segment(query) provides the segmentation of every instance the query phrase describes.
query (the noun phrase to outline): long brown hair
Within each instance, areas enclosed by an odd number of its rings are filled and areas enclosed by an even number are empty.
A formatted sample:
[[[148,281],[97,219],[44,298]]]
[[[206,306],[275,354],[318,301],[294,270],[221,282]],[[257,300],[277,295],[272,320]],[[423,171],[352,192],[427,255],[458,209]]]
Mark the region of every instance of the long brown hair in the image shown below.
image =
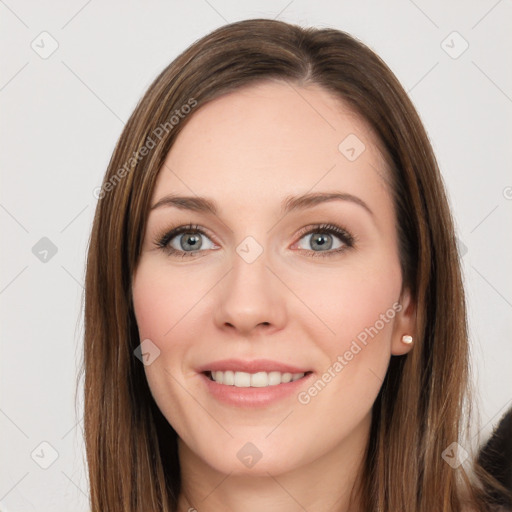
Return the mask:
[[[484,510],[480,488],[461,466],[455,469],[441,456],[454,441],[471,451],[460,434],[467,431],[468,379],[468,340],[464,294],[452,218],[435,156],[414,106],[393,73],[372,50],[348,34],[334,29],[303,28],[278,21],[255,19],[226,25],[196,42],[160,73],[138,104],[125,127],[116,146],[100,191],[88,252],[86,278],[84,363],[85,379],[85,438],[93,512],[176,511],[180,487],[180,472],[175,433],[153,401],[141,362],[133,354],[140,342],[131,299],[131,283],[141,250],[149,204],[155,181],[169,150],[194,110],[222,94],[262,80],[277,79],[296,86],[317,84],[341,99],[373,127],[390,170],[397,225],[403,282],[412,291],[417,307],[417,329],[414,348],[407,356],[393,357],[373,410],[371,431],[359,491],[365,511],[461,512],[465,501],[477,510]]]

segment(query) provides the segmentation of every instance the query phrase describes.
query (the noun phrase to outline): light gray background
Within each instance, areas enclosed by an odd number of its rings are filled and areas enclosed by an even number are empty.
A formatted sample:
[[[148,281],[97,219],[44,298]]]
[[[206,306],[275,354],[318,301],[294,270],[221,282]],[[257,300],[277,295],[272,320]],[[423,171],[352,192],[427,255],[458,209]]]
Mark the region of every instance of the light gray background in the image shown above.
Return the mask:
[[[82,0],[43,2],[0,0],[2,57],[0,85],[2,183],[0,201],[2,236],[0,295],[2,329],[0,426],[1,430],[0,507],[2,511],[86,511],[88,490],[84,457],[81,403],[74,407],[74,384],[82,347],[81,299],[86,248],[96,201],[92,190],[99,185],[120,132],[141,95],[160,71],[193,41],[227,22],[256,17],[277,18],[298,24],[340,28],[362,39],[385,60],[408,91],[427,128],[442,171],[456,219],[467,290],[476,387],[480,395],[480,419],[473,430],[484,438],[512,400],[510,380],[512,316],[511,227],[512,212],[511,137],[512,99],[511,36],[512,2],[504,0],[460,1],[269,1],[201,0],[159,2]],[[59,251],[44,264],[31,250],[42,237],[48,237]],[[39,55],[50,50],[53,38],[59,47],[48,59]],[[38,465],[51,463],[54,449],[59,456],[47,470]],[[465,40],[470,46],[460,56]]]

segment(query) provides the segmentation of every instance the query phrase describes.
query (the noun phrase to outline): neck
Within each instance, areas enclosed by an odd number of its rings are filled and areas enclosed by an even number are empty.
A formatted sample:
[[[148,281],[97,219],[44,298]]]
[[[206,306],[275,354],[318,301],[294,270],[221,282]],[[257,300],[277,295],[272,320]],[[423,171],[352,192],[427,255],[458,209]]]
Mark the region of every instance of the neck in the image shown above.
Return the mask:
[[[371,419],[369,415],[352,433],[333,449],[314,460],[304,465],[279,474],[272,474],[270,470],[264,475],[255,476],[233,473],[225,474],[216,470],[193,452],[178,438],[182,485],[182,491],[179,498],[178,512],[191,512],[195,509],[199,512],[235,511],[254,512],[290,512],[300,510],[313,510],[317,512],[356,512],[360,510],[356,489],[361,473],[368,438]]]

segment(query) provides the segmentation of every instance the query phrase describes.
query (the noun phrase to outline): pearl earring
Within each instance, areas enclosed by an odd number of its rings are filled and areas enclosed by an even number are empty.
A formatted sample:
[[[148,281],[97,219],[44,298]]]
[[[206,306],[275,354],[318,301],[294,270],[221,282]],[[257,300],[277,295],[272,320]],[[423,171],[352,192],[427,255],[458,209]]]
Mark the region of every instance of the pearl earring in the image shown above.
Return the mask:
[[[406,344],[411,344],[413,341],[413,337],[409,335],[406,335],[402,336],[402,342]]]

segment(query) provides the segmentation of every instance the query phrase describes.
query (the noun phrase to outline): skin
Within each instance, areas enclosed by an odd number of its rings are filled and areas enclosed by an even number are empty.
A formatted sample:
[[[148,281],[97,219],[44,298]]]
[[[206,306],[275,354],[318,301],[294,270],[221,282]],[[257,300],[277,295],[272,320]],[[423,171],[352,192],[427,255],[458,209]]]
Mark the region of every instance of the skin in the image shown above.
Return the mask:
[[[390,191],[385,177],[389,176],[372,130],[340,100],[318,86],[292,86],[280,81],[267,81],[229,93],[201,107],[191,116],[167,157],[156,183],[151,206],[168,194],[208,197],[218,203],[218,215],[169,207],[154,208],[149,215],[141,258],[133,280],[134,307],[141,340],[150,339],[161,353],[145,370],[150,390],[161,411],[179,435],[179,454],[185,493],[180,496],[180,510],[237,511],[358,510],[356,498],[349,507],[349,494],[356,480],[368,438],[372,407],[392,356],[404,354],[412,347],[401,342],[402,334],[414,335],[415,307],[407,289],[402,290],[395,217]],[[206,363],[225,358],[266,358],[312,369],[315,381],[349,349],[353,340],[399,302],[402,307],[367,343],[307,404],[300,403],[296,394],[265,407],[245,408],[222,404],[209,394],[196,368]],[[203,245],[194,256],[179,258],[156,246],[157,238],[170,228],[191,223],[200,225],[208,236],[199,235]],[[338,254],[332,251],[345,244],[335,235],[325,234],[333,244],[330,256],[320,257],[309,235],[300,235],[301,228],[324,223],[339,225],[356,238],[355,245]],[[279,208],[284,197],[317,192],[346,192],[363,200],[373,213],[352,201],[330,201],[282,215]],[[352,162],[337,147],[351,133],[365,144],[365,150]],[[237,247],[250,235],[264,250],[250,265],[236,252]],[[248,442],[252,442],[263,456],[251,469],[242,464],[236,454]],[[176,249],[187,242],[182,233],[171,241]]]

